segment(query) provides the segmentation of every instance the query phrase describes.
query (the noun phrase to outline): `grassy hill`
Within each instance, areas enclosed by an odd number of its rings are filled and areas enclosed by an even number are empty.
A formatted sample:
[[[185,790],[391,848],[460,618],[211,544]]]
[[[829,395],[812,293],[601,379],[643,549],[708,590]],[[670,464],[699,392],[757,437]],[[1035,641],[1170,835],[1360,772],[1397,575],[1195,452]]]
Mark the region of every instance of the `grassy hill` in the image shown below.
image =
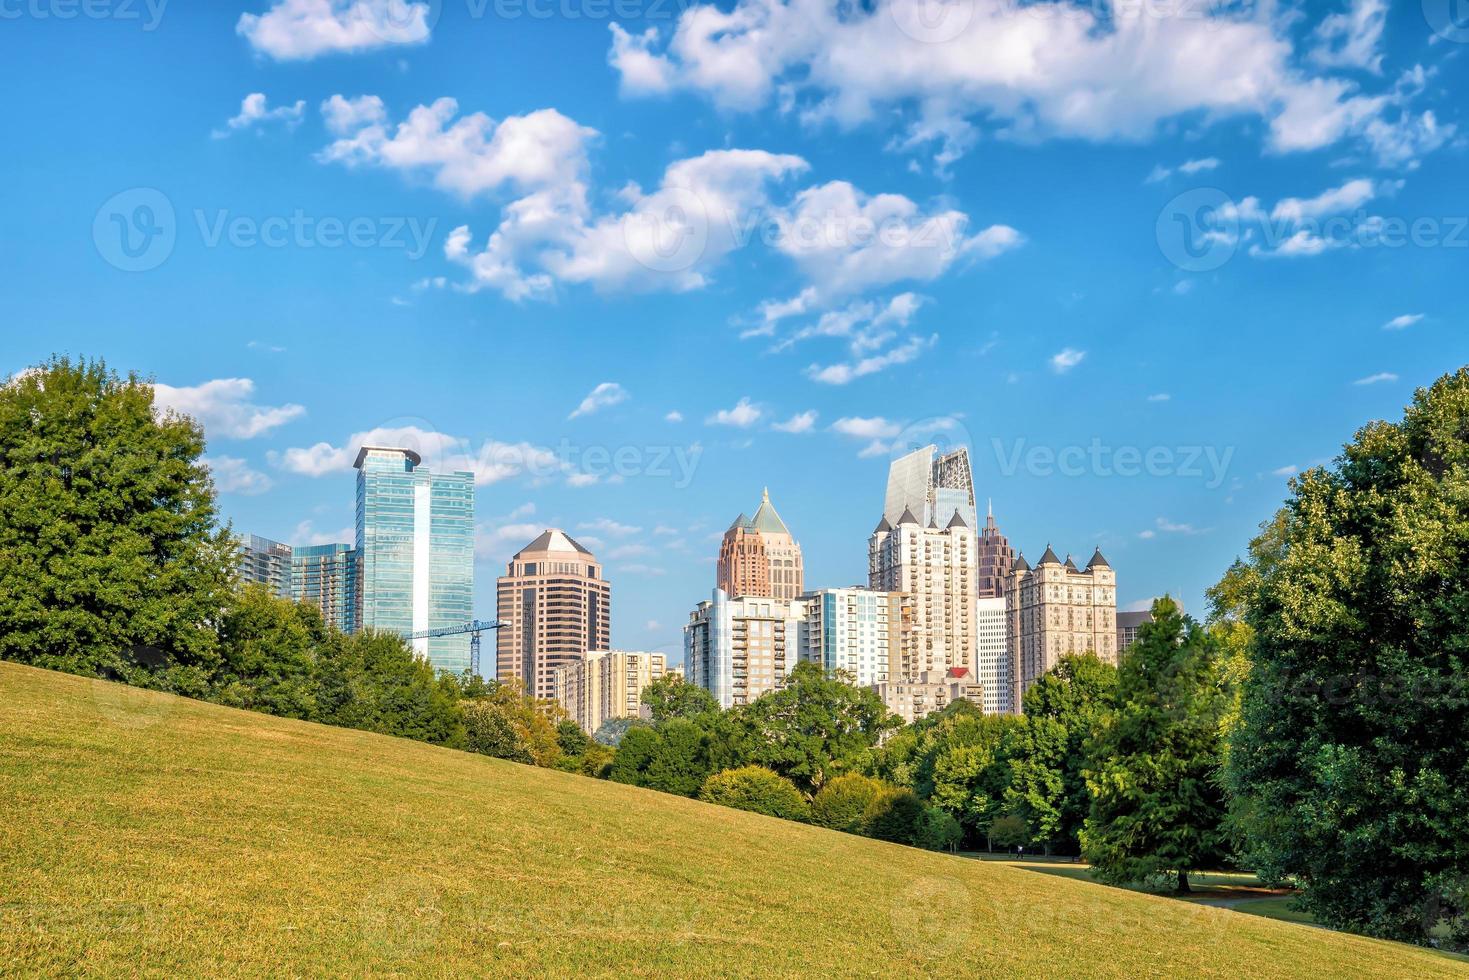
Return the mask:
[[[380,736],[302,724],[0,662],[0,973],[201,974],[548,974],[903,975],[909,974],[1151,976],[1332,975],[1463,976],[1464,966],[1429,952],[825,831],[640,790]]]

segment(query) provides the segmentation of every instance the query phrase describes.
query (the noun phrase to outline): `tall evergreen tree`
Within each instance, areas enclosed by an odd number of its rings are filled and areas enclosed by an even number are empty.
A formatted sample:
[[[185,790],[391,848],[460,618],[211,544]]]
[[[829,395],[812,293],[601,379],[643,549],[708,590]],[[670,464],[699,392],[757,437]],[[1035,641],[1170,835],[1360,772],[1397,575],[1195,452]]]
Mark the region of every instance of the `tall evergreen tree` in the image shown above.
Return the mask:
[[[1090,750],[1095,767],[1086,774],[1092,797],[1091,811],[1081,834],[1083,852],[1099,878],[1114,884],[1172,876],[1179,892],[1189,892],[1188,873],[1215,864],[1224,857],[1224,799],[1219,777],[1222,747],[1220,724],[1229,704],[1222,686],[1218,641],[1206,630],[1182,616],[1175,602],[1165,597],[1154,602],[1152,622],[1144,625],[1119,667],[1119,708],[1105,720]]]
[[[1295,479],[1283,511],[1252,545],[1249,559],[1227,577],[1215,594],[1246,623],[1250,669],[1229,757],[1229,783],[1251,863],[1267,880],[1294,880],[1304,887],[1304,907],[1327,925],[1398,939],[1469,947],[1469,652],[1469,367],[1418,391],[1401,421],[1367,424],[1330,468],[1311,469]]]
[[[152,386],[134,374],[123,379],[100,362],[57,358],[0,386],[0,657],[44,667],[153,685],[196,696],[204,694],[219,663],[217,628],[234,572],[236,548],[227,530],[218,527],[213,484],[202,460],[204,433],[194,421],[155,411]]]

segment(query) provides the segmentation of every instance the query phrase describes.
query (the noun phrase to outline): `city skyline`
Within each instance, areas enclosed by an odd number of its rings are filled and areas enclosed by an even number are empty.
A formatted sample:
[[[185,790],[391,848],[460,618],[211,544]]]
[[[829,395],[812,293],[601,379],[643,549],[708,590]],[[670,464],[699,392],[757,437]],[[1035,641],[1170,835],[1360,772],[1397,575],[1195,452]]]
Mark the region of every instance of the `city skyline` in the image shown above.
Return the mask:
[[[809,584],[861,583],[879,485],[894,455],[929,442],[968,447],[977,503],[990,499],[1010,541],[1102,548],[1124,575],[1121,610],[1169,592],[1203,615],[1205,593],[1284,498],[1289,474],[1332,458],[1363,419],[1397,416],[1415,388],[1469,357],[1457,202],[1465,149],[1461,99],[1469,63],[1410,6],[1392,9],[1347,50],[1337,7],[1217,32],[1212,24],[1159,20],[1157,37],[1236,45],[1186,79],[1148,43],[1138,56],[1177,86],[1130,86],[1129,58],[1061,18],[1031,24],[1039,45],[1067,66],[1050,87],[1029,76],[975,89],[930,63],[939,90],[965,93],[938,118],[918,91],[808,76],[808,65],[759,61],[746,92],[725,91],[668,45],[679,9],[661,19],[477,18],[449,3],[412,43],[272,45],[290,35],[240,29],[281,5],[265,0],[244,5],[169,5],[159,24],[94,17],[21,22],[0,72],[19,91],[47,77],[49,98],[15,100],[13,130],[28,135],[2,163],[15,234],[0,241],[8,288],[0,294],[0,374],[21,371],[55,352],[92,356],[159,381],[159,400],[202,419],[224,514],[236,528],[292,544],[351,543],[352,512],[339,489],[358,447],[388,434],[415,438],[426,459],[460,457],[476,478],[475,615],[493,609],[494,579],[514,549],[551,525],[588,540],[619,584],[618,647],[676,653],[685,610],[711,578],[711,543],[766,483],[802,544]],[[727,199],[690,265],[635,245],[641,223],[694,186]],[[1328,221],[1358,229],[1428,220],[1437,241],[1326,240]],[[1186,219],[1209,203],[1240,221],[1223,252]],[[95,50],[110,89],[54,71],[79,49]],[[554,203],[554,248],[515,220],[539,200]],[[922,42],[873,17],[905,64],[928,64]],[[828,224],[852,231],[827,248],[781,235]],[[860,230],[891,217],[890,249],[863,247]],[[1269,95],[1247,105],[1214,99],[1236,82]],[[172,51],[209,66],[180,85]],[[853,58],[854,72],[881,74],[884,59]],[[497,155],[519,133],[536,153]]]

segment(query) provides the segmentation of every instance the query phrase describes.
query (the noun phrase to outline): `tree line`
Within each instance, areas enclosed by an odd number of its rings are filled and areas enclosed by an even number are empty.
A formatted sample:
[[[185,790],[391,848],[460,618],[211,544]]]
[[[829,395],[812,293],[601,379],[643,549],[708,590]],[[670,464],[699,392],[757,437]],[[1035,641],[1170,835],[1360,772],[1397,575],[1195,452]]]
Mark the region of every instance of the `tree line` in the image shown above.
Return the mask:
[[[1401,420],[1365,425],[1334,462],[1294,476],[1286,502],[1210,592],[1207,621],[1197,624],[1164,599],[1116,669],[1090,656],[1067,657],[1026,692],[1023,716],[989,717],[963,702],[910,726],[899,726],[872,694],[802,664],[784,689],[724,712],[703,691],[668,680],[647,691],[647,721],[620,721],[589,738],[556,707],[496,682],[433,673],[398,636],[330,630],[316,611],[236,583],[237,541],[219,517],[201,429],[192,419],[155,410],[151,383],[93,361],[56,358],[0,386],[0,657],[279,715],[375,731],[599,777],[927,848],[1020,847],[1085,857],[1105,881],[1169,880],[1186,890],[1189,872],[1230,863],[1300,889],[1302,906],[1324,924],[1382,937],[1469,949],[1469,367],[1418,391]]]

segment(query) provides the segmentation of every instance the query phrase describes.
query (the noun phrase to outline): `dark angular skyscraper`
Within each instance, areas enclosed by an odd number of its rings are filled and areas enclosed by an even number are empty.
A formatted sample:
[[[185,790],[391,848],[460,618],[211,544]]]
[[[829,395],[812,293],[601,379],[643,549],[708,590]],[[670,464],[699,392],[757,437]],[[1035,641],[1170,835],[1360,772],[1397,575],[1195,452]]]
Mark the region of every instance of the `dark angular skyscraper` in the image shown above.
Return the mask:
[[[994,519],[991,506],[987,510],[986,522],[979,535],[978,552],[977,595],[982,598],[996,598],[1004,596],[1005,584],[1013,569],[1015,554],[1006,537],[1000,532]]]

